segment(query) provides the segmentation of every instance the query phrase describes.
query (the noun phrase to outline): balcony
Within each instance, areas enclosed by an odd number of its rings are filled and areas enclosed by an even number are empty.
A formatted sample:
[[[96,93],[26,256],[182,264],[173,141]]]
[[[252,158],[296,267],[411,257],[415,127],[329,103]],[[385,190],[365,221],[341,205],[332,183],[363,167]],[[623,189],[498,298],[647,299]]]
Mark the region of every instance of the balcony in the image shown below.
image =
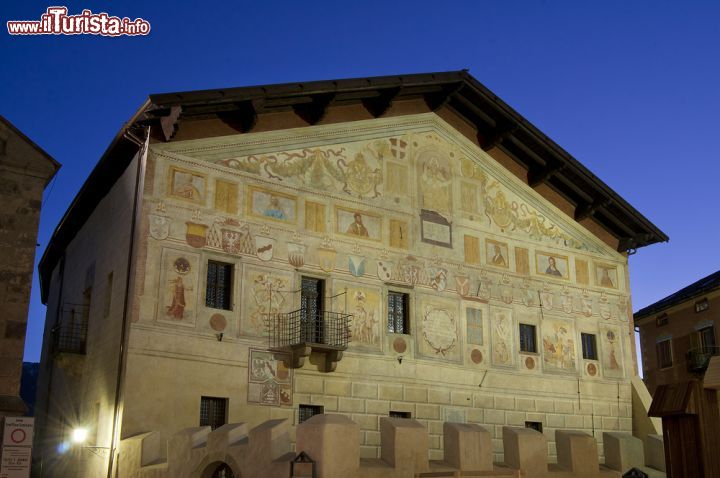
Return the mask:
[[[67,305],[63,308],[61,318],[52,329],[53,335],[53,349],[55,353],[67,353],[80,355],[84,355],[86,351],[88,324],[88,311],[89,307],[84,305]]]
[[[716,346],[702,346],[689,350],[686,354],[686,359],[688,372],[701,375],[706,371],[712,356],[720,354],[720,347]]]
[[[321,370],[327,372],[334,371],[338,361],[342,358],[342,354],[347,348],[350,337],[350,322],[353,315],[336,312],[324,311],[309,311],[302,308],[291,312],[271,315],[268,322],[269,342],[269,349],[277,355],[290,368],[299,368],[303,366],[305,360],[313,351],[324,355],[324,363],[320,364]]]

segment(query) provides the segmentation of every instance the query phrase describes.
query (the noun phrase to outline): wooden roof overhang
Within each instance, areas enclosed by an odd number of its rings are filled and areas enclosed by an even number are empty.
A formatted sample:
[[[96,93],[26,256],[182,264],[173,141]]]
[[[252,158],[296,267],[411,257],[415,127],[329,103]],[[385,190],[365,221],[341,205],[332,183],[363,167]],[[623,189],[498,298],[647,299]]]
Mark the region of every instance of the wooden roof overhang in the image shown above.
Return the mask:
[[[219,118],[241,133],[252,132],[260,114],[292,111],[310,125],[319,124],[331,107],[347,105],[362,105],[372,117],[382,117],[395,102],[406,100],[423,100],[431,112],[447,108],[475,127],[478,143],[486,152],[496,147],[527,170],[527,182],[533,188],[545,183],[575,207],[574,219],[580,221],[589,217],[618,239],[618,251],[622,252],[669,240],[665,234],[574,158],[473,77],[465,69],[461,71],[282,84],[159,94],[150,95],[149,100],[123,128],[93,171],[58,227],[40,263],[43,302],[47,297],[48,278],[66,245],[113,183],[107,181],[118,177],[130,162],[137,146],[125,137],[125,131],[152,125],[156,140],[170,141],[180,124],[187,119]]]

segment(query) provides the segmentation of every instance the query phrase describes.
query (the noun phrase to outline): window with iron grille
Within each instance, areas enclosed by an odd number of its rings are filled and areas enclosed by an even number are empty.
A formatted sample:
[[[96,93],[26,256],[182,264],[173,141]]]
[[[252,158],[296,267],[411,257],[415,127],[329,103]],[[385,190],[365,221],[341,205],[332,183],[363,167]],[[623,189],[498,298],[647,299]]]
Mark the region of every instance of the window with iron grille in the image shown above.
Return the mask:
[[[536,328],[534,325],[524,324],[519,324],[520,340],[520,350],[524,352],[537,353],[536,342]]]
[[[582,351],[584,359],[593,360],[597,360],[597,355],[596,336],[593,334],[581,333]]]
[[[656,347],[658,364],[660,368],[667,368],[672,366],[673,364],[672,354],[671,339],[666,339],[657,343]]]
[[[310,418],[315,415],[322,414],[324,413],[324,406],[315,405],[299,404],[299,412],[298,423],[302,423]]]
[[[389,413],[389,417],[392,418],[401,418],[410,419],[411,417],[411,412],[397,411],[390,411]]]
[[[208,261],[206,291],[206,306],[218,309],[231,310],[232,286],[233,265],[214,261]]]
[[[543,432],[543,429],[542,422],[526,421],[525,424],[525,428],[527,428],[535,430],[541,433]]]
[[[210,426],[213,430],[225,424],[226,424],[227,414],[226,416],[227,398],[209,397],[201,397],[200,420],[200,426]]]
[[[409,334],[409,316],[408,312],[409,298],[408,294],[390,291],[388,294],[388,332],[399,334]]]

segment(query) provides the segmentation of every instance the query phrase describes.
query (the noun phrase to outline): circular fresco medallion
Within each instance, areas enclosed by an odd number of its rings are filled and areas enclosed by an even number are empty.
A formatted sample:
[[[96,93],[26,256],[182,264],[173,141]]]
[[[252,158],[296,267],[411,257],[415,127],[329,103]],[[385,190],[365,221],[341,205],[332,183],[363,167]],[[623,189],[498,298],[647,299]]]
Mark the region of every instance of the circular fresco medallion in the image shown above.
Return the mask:
[[[176,273],[182,274],[186,274],[190,271],[191,267],[189,262],[185,257],[180,257],[174,261],[173,266]]]
[[[481,363],[483,358],[482,353],[481,351],[477,349],[473,349],[471,353],[471,359],[473,363],[477,364]]]
[[[218,332],[224,331],[227,326],[227,321],[223,315],[219,314],[213,314],[210,319],[210,325],[212,329]]]
[[[590,376],[595,376],[597,373],[597,368],[595,364],[593,363],[589,363],[587,366],[587,371]]]
[[[407,350],[407,345],[404,339],[399,337],[394,340],[393,345],[393,349],[398,353],[403,353]]]
[[[531,370],[534,369],[535,365],[535,360],[531,357],[526,357],[525,362],[526,367]]]

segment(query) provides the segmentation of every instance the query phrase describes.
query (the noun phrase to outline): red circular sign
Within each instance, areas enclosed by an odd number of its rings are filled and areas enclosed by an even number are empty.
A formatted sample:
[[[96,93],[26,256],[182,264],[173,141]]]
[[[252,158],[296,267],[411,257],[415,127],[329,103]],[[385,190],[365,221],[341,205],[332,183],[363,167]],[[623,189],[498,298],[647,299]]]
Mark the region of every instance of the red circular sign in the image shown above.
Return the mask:
[[[10,434],[10,439],[15,443],[20,443],[24,442],[26,438],[26,434],[24,430],[20,429],[14,429]]]

